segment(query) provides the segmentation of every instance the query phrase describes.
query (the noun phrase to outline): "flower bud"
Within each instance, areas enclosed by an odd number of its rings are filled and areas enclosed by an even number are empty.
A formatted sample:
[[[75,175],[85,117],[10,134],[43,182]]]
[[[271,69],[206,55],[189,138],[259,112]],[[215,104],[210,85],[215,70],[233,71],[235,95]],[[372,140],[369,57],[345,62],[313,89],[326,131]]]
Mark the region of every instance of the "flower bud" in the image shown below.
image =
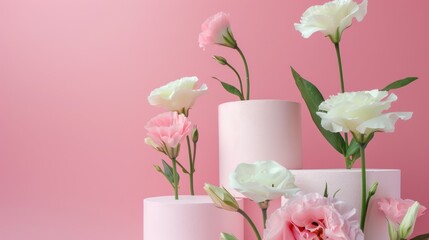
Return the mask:
[[[238,240],[234,235],[222,232],[220,235],[220,240]]]
[[[197,143],[199,139],[199,133],[197,128],[195,127],[192,131],[192,139],[193,143]]]
[[[156,165],[153,165],[156,171],[162,173],[163,173],[163,172],[160,166]]]
[[[162,148],[162,147],[155,143],[151,137],[146,137],[144,140],[145,144],[146,144],[161,152],[165,152],[164,151]]]
[[[235,198],[224,188],[214,186],[206,183],[204,187],[204,189],[212,200],[215,206],[222,209],[235,212],[239,209],[240,209],[239,205]]]
[[[407,212],[399,227],[399,235],[400,239],[408,239],[408,238],[412,233],[414,229],[415,222],[418,215],[418,212],[420,205],[416,200],[412,206],[408,208]]]
[[[373,196],[376,192],[378,187],[378,182],[375,182],[371,187],[369,190],[368,196],[369,198]]]
[[[222,65],[225,65],[229,63],[227,61],[224,57],[220,56],[214,55],[213,58],[214,59],[219,63]]]

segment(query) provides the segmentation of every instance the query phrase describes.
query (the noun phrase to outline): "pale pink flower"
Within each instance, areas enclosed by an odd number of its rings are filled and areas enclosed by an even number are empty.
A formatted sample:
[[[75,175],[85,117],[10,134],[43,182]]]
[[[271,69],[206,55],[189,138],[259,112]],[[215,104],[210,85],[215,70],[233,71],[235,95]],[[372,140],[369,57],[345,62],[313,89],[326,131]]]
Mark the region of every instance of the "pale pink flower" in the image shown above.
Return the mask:
[[[382,198],[378,202],[379,209],[384,213],[386,217],[390,222],[394,223],[398,226],[400,225],[409,208],[413,205],[415,201],[414,200],[406,199],[405,200],[401,199]],[[424,206],[420,205],[417,216],[418,217],[423,215],[426,209]]]
[[[233,48],[237,48],[237,45],[230,28],[229,14],[222,12],[220,12],[210,17],[202,24],[201,29],[202,30],[199,36],[199,46],[204,48],[209,45],[213,44],[217,44]]]
[[[176,158],[179,152],[180,142],[192,131],[193,127],[192,123],[188,119],[187,117],[182,114],[178,114],[177,112],[165,112],[154,117],[147,123],[145,127],[147,130],[148,138],[144,140],[147,144],[162,152],[166,154],[171,158]]]
[[[296,240],[310,239],[315,240],[324,239],[347,240],[363,240],[364,237],[358,223],[355,209],[349,207],[343,202],[333,198],[326,198],[317,193],[309,193],[311,194],[299,195],[288,200],[284,206],[273,213],[268,220],[266,229],[264,232],[264,240],[282,240],[284,239],[291,240],[298,239]]]

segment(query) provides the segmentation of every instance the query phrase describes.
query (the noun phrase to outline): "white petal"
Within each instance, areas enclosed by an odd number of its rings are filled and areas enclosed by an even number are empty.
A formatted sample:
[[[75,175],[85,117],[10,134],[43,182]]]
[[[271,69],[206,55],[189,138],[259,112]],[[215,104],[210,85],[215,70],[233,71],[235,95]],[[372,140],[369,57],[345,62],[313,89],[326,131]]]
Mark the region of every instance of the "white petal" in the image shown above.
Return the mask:
[[[388,113],[381,115],[377,117],[364,122],[357,127],[356,130],[362,134],[367,134],[371,132],[377,131],[392,132],[395,130],[395,124],[398,119],[405,120],[409,120],[412,116],[412,112],[391,112],[393,113]]]

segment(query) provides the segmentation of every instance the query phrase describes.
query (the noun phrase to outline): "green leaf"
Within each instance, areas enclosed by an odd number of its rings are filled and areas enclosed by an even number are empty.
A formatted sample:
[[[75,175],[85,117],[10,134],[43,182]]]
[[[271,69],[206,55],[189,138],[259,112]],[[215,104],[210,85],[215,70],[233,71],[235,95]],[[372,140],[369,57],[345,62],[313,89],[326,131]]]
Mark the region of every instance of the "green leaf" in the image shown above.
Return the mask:
[[[326,181],[325,183],[325,187],[323,196],[326,198],[328,198],[329,194],[328,193],[328,186]]]
[[[410,240],[429,240],[429,233],[425,233],[427,234],[420,235],[413,238]]]
[[[224,89],[228,92],[239,97],[241,101],[242,100],[245,100],[243,95],[240,91],[240,90],[233,86],[229,84],[222,81],[215,77],[211,77],[214,79],[220,82]]]
[[[388,91],[393,89],[397,89],[405,86],[418,79],[417,77],[408,77],[394,82],[388,85],[384,88],[381,90],[385,91]]]
[[[355,153],[359,153],[360,147],[359,143],[353,138],[347,150],[346,157],[349,158],[351,156],[357,154]]]
[[[238,238],[231,234],[222,232],[220,236],[220,239],[223,240],[238,240]]]
[[[333,198],[335,198],[337,194],[341,189],[339,189],[333,194]]]
[[[346,153],[346,144],[341,134],[328,131],[321,126],[321,119],[316,113],[320,104],[325,100],[319,90],[310,82],[304,79],[291,67],[293,77],[298,88],[308,108],[311,115],[313,121],[319,130],[328,142],[339,152],[343,155],[347,154]]]
[[[174,182],[173,175],[173,168],[167,163],[163,160],[162,159],[163,169],[164,167],[164,172],[163,174],[170,183],[172,186]]]

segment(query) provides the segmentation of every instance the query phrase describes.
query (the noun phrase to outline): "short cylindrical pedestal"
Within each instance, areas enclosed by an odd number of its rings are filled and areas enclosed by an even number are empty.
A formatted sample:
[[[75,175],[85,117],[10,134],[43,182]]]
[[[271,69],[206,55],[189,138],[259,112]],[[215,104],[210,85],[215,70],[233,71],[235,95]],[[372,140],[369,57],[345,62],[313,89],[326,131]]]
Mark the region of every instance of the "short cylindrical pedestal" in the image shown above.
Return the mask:
[[[306,170],[291,170],[295,176],[295,183],[304,193],[315,192],[322,194],[327,183],[329,196],[332,197],[335,192],[339,190],[335,197],[346,202],[357,210],[358,217],[360,217],[361,203],[361,169],[318,169]],[[377,200],[384,197],[395,198],[399,198],[401,186],[400,178],[400,170],[394,169],[367,169],[367,192],[374,182],[379,182],[378,188],[369,205],[367,214],[365,230],[365,239],[389,239],[387,221],[382,212],[378,210]]]
[[[299,103],[280,100],[251,100],[225,103],[219,106],[219,165],[220,183],[237,196],[243,196],[229,188],[229,176],[235,169],[238,164],[243,163],[250,163],[262,160],[273,160],[290,169],[299,169],[302,167],[301,154],[301,116]]]
[[[223,232],[231,233],[240,239],[243,239],[243,217],[239,214],[235,212],[231,212],[221,209],[215,207],[208,196],[180,196],[179,200],[174,200],[173,196],[145,198],[144,202],[144,240],[186,240],[219,239],[220,233]],[[243,200],[237,199],[238,203],[243,207]]]

